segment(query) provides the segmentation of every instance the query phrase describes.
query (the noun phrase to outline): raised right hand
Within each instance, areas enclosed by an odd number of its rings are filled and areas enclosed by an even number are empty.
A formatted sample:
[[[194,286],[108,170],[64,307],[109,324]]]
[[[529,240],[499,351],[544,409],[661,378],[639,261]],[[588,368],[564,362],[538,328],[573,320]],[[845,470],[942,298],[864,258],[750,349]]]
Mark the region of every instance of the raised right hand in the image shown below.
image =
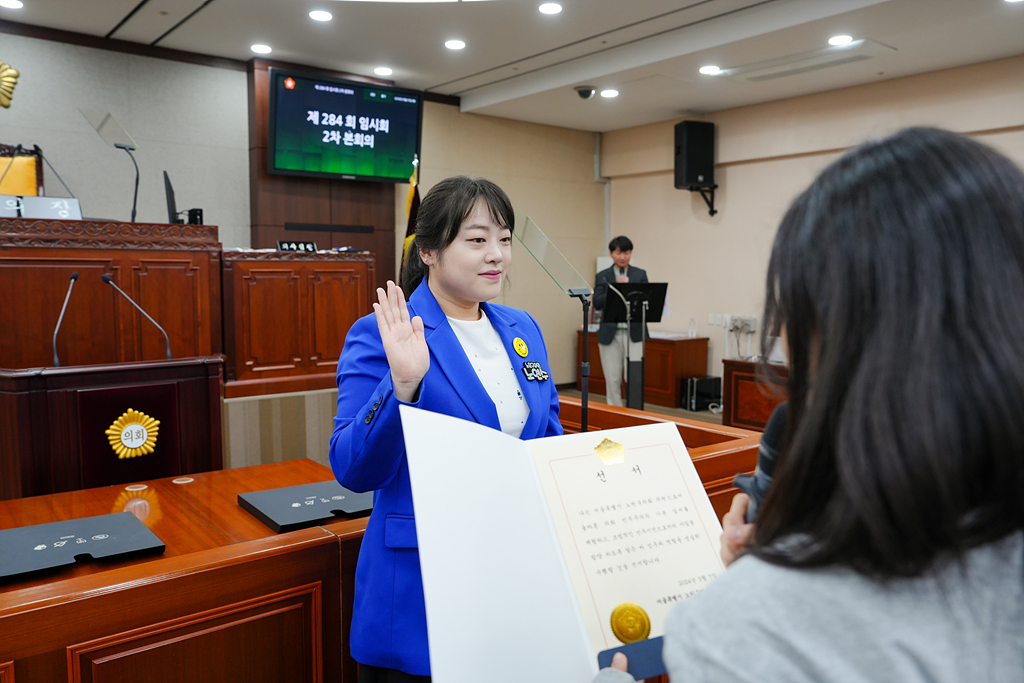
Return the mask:
[[[723,533],[721,539],[721,556],[726,568],[739,557],[747,546],[754,529],[754,525],[745,522],[745,514],[750,499],[745,493],[738,493],[732,500],[730,511],[723,518]]]
[[[385,353],[389,364],[396,397],[403,402],[413,402],[422,380],[429,368],[430,363],[429,352],[425,339],[423,322],[419,316],[410,319],[403,291],[389,279],[386,290],[377,288],[378,301],[373,306]]]

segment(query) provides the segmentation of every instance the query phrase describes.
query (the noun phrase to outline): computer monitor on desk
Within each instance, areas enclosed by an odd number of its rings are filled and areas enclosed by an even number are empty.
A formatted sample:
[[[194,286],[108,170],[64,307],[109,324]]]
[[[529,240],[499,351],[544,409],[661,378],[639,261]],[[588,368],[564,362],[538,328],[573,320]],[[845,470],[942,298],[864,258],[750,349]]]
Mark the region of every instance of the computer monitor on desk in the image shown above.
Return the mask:
[[[180,219],[178,215],[173,187],[166,171],[163,172],[165,187],[169,223],[184,223],[184,220]]]

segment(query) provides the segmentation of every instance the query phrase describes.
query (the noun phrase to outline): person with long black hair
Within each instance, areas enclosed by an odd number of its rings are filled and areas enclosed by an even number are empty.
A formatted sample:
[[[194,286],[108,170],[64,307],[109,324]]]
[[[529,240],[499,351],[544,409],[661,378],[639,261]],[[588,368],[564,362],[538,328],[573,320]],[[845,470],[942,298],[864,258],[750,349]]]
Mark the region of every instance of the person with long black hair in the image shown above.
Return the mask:
[[[738,496],[724,521],[723,556],[732,566],[701,593],[676,607],[667,622],[663,655],[672,681],[872,681],[1024,681],[1024,314],[1024,173],[1004,156],[967,137],[934,129],[912,128],[856,148],[829,166],[791,206],[781,223],[769,262],[762,346],[767,353],[769,336],[783,335],[789,344],[788,428],[773,483],[752,527],[742,525],[745,496]],[[605,669],[602,681],[630,680],[627,674]]]
[[[558,397],[550,371],[545,344],[537,322],[526,312],[488,302],[500,295],[512,258],[513,208],[505,192],[491,181],[458,176],[439,181],[422,200],[401,289],[392,282],[378,290],[374,313],[358,320],[349,331],[337,368],[338,410],[330,446],[330,462],[340,484],[354,491],[375,491],[373,508],[358,558],[350,643],[352,655],[359,663],[359,683],[400,683],[429,680],[430,670],[424,601],[412,497],[399,410],[400,403],[477,422],[524,440],[562,434]],[[412,293],[407,303],[403,291]]]

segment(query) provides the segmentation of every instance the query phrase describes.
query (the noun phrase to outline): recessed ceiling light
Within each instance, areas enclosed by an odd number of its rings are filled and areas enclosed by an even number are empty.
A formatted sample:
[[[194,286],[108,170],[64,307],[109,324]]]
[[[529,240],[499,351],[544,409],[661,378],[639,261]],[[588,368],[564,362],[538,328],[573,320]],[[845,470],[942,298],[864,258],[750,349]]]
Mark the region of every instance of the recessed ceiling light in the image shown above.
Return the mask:
[[[391,68],[382,66],[374,69],[374,74],[381,76],[388,76],[392,75],[393,71]]]
[[[11,9],[19,9],[23,7],[23,3],[19,0],[0,0],[0,7]]]
[[[717,75],[722,73],[722,69],[715,65],[707,65],[699,68],[699,73],[706,75]]]
[[[459,50],[464,49],[466,45],[464,41],[460,40],[449,40],[445,42],[445,47],[452,50]]]
[[[544,3],[539,6],[539,12],[546,14],[556,14],[562,12],[562,6],[557,3]]]
[[[852,36],[846,35],[838,35],[830,38],[828,41],[830,45],[837,46],[847,45],[854,41],[853,40]]]
[[[250,47],[252,52],[260,54],[266,54],[270,53],[273,49],[269,46],[264,44],[255,44]]]
[[[1020,2],[1023,0],[1006,0],[1006,2],[1013,3]]]
[[[321,10],[314,10],[309,12],[309,17],[316,21],[324,22],[332,20],[333,16],[330,12],[325,11]]]
[[[619,92],[614,89],[605,89],[600,92],[600,95],[605,98],[613,98],[618,96]]]

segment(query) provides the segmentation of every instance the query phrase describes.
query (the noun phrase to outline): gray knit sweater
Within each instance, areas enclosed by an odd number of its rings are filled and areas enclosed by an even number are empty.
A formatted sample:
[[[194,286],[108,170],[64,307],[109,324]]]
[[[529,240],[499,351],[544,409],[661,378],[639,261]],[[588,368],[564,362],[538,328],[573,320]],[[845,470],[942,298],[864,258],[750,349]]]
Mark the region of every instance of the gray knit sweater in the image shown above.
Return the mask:
[[[741,558],[701,593],[676,607],[667,621],[663,655],[672,683],[783,682],[875,683],[887,680],[905,683],[1024,682],[1024,534],[1018,532],[998,542],[972,550],[964,564],[949,564],[920,578],[893,581],[882,584],[845,569],[794,570],[777,567],[751,557]],[[634,679],[626,674],[605,668],[594,683],[626,683]]]

